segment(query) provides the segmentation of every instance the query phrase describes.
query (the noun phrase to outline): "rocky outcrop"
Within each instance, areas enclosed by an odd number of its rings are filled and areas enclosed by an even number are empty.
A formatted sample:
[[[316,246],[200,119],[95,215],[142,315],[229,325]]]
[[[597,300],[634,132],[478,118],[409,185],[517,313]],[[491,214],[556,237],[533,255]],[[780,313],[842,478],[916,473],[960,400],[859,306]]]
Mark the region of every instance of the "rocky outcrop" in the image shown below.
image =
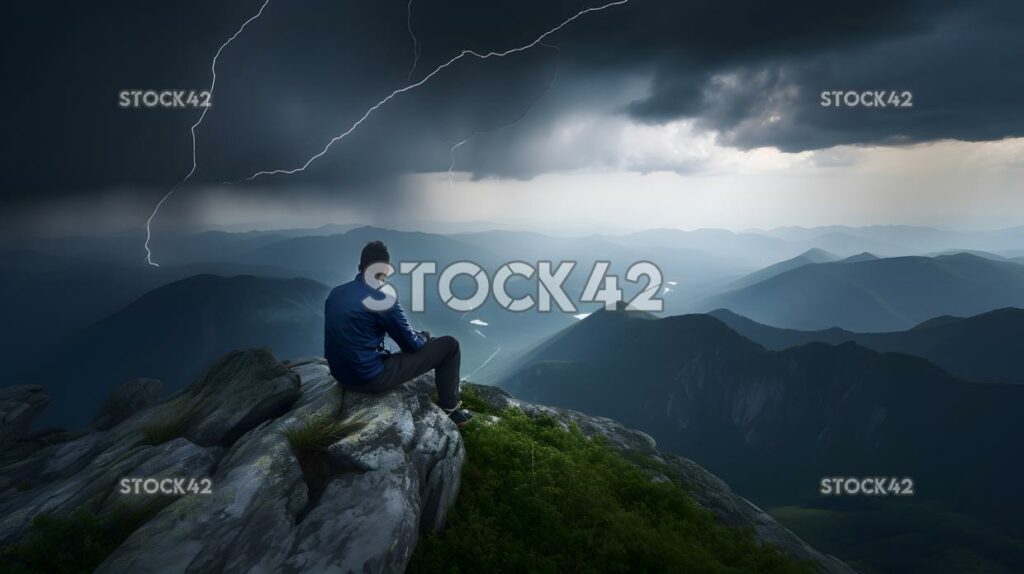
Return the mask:
[[[458,430],[421,390],[411,386],[381,396],[342,391],[330,375],[325,362],[318,358],[280,363],[267,349],[232,353],[217,362],[191,386],[162,403],[140,411],[110,429],[98,429],[56,444],[34,444],[28,455],[0,457],[0,545],[19,539],[34,516],[45,514],[65,515],[84,506],[102,516],[129,510],[148,517],[98,568],[99,572],[208,572],[233,571],[402,572],[422,531],[439,531],[458,491],[465,450]],[[321,426],[340,421],[353,421],[344,434],[328,436],[325,445],[305,445]],[[183,493],[147,492],[144,482],[131,479],[182,479]]]
[[[0,457],[0,545],[19,539],[38,514],[65,515],[83,507],[108,517],[121,513],[143,518],[139,526],[99,566],[97,572],[402,572],[421,534],[440,531],[457,494],[466,453],[459,430],[431,401],[432,375],[424,376],[392,392],[373,396],[341,389],[332,378],[323,359],[311,358],[281,363],[264,349],[231,353],[215,363],[194,384],[162,402],[139,410],[118,423],[79,434],[47,434],[48,439],[24,438]],[[495,409],[515,407],[532,416],[548,414],[565,425],[575,424],[590,436],[601,435],[617,450],[645,455],[653,480],[673,479],[683,484],[697,501],[732,526],[752,526],[760,539],[799,559],[812,561],[824,572],[851,572],[840,562],[813,550],[749,502],[733,494],[724,483],[691,461],[659,453],[652,437],[608,419],[524,402],[495,387],[467,385]],[[180,492],[150,492],[145,485],[178,488],[172,479],[181,479]]]
[[[162,386],[161,381],[154,379],[140,378],[128,382],[118,387],[105,399],[92,423],[93,428],[99,430],[107,430],[122,422],[138,412],[159,402]]]
[[[166,418],[181,417],[184,422],[182,435],[194,443],[203,446],[230,445],[251,429],[268,420],[284,414],[301,395],[301,384],[299,375],[278,361],[268,349],[244,352],[235,351],[219,359],[194,383],[161,408],[161,416]]]
[[[6,448],[28,433],[30,429],[32,420],[50,402],[50,397],[43,392],[43,388],[38,385],[17,385],[0,388],[0,448]]]
[[[265,421],[230,446],[211,478],[213,494],[183,498],[141,527],[99,568],[99,572],[192,572],[237,571],[402,572],[422,530],[437,530],[444,522],[444,515],[458,491],[460,471],[465,452],[457,429],[426,395],[410,387],[380,397],[340,391],[321,359],[292,362],[287,369],[301,381],[301,396],[286,414]],[[331,420],[358,419],[360,429],[329,444],[320,463],[326,468],[321,476],[308,476],[286,438],[288,430],[327,414]]]

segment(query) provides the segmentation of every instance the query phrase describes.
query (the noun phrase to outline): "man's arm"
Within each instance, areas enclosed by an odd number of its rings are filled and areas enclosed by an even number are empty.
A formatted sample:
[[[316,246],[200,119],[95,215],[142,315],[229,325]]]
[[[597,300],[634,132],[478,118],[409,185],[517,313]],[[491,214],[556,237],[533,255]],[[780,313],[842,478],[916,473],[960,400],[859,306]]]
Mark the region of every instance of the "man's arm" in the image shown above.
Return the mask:
[[[386,332],[399,346],[403,352],[414,352],[422,347],[426,341],[426,337],[412,329],[407,320],[403,310],[397,301],[392,308],[380,315],[382,321]]]

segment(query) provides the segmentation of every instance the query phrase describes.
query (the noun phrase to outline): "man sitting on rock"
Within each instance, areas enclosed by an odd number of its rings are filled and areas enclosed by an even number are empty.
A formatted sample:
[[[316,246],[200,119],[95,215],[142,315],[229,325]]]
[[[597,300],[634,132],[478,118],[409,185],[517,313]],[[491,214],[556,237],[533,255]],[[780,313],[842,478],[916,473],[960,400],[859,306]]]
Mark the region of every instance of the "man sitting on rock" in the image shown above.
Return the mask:
[[[395,301],[384,310],[372,310],[366,301],[383,301],[384,295],[380,288],[386,278],[384,273],[377,274],[369,285],[363,274],[373,264],[391,264],[387,247],[380,241],[371,241],[362,249],[357,278],[333,289],[325,303],[325,355],[332,374],[343,387],[363,392],[378,393],[392,389],[430,370],[434,370],[439,405],[458,426],[466,423],[473,415],[460,408],[460,350],[458,341],[450,336],[433,337],[427,331],[416,331],[411,328],[399,303]],[[403,352],[390,354],[384,347],[384,335],[390,336]]]

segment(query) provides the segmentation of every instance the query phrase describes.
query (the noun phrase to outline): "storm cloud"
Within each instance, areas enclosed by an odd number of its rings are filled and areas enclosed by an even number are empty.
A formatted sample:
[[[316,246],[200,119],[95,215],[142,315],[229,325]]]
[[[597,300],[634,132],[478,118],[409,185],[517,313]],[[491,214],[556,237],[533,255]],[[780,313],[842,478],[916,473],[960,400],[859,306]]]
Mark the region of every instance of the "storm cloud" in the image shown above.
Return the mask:
[[[627,4],[587,15],[529,51],[500,59],[460,61],[421,87],[396,97],[301,175],[261,179],[260,187],[293,186],[333,193],[351,189],[388,189],[409,173],[448,171],[450,165],[475,177],[530,178],[542,174],[596,168],[642,171],[701,169],[700,158],[664,159],[623,150],[626,129],[685,122],[695,134],[712,134],[716,144],[742,149],[771,147],[793,152],[850,144],[896,145],[946,139],[977,141],[1024,135],[1020,95],[1024,86],[1024,4],[1011,1],[872,0],[826,4],[805,0],[783,2],[632,0]],[[114,188],[139,188],[157,195],[182,176],[191,164],[190,126],[198,110],[126,110],[117,108],[117,92],[126,89],[204,89],[209,83],[209,61],[219,44],[259,7],[260,1],[147,3],[122,1],[101,4],[72,3],[57,10],[42,3],[17,3],[5,23],[4,193],[14,205]],[[263,16],[232,44],[220,59],[214,105],[198,132],[199,185],[238,180],[260,170],[298,167],[391,91],[414,81],[463,50],[502,50],[525,44],[590,3],[539,0],[488,2],[413,0],[411,21],[421,52],[412,74],[413,43],[406,25],[408,2],[271,2]],[[908,90],[914,94],[913,109],[825,109],[819,102],[821,90]]]

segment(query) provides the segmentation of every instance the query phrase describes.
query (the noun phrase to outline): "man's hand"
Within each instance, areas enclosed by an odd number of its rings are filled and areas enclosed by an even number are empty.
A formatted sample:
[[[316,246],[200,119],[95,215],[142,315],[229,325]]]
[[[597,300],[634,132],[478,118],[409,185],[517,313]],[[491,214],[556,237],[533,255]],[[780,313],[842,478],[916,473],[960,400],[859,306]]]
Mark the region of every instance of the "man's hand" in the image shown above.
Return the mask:
[[[432,336],[430,332],[425,330],[418,331],[427,340],[431,340]]]

